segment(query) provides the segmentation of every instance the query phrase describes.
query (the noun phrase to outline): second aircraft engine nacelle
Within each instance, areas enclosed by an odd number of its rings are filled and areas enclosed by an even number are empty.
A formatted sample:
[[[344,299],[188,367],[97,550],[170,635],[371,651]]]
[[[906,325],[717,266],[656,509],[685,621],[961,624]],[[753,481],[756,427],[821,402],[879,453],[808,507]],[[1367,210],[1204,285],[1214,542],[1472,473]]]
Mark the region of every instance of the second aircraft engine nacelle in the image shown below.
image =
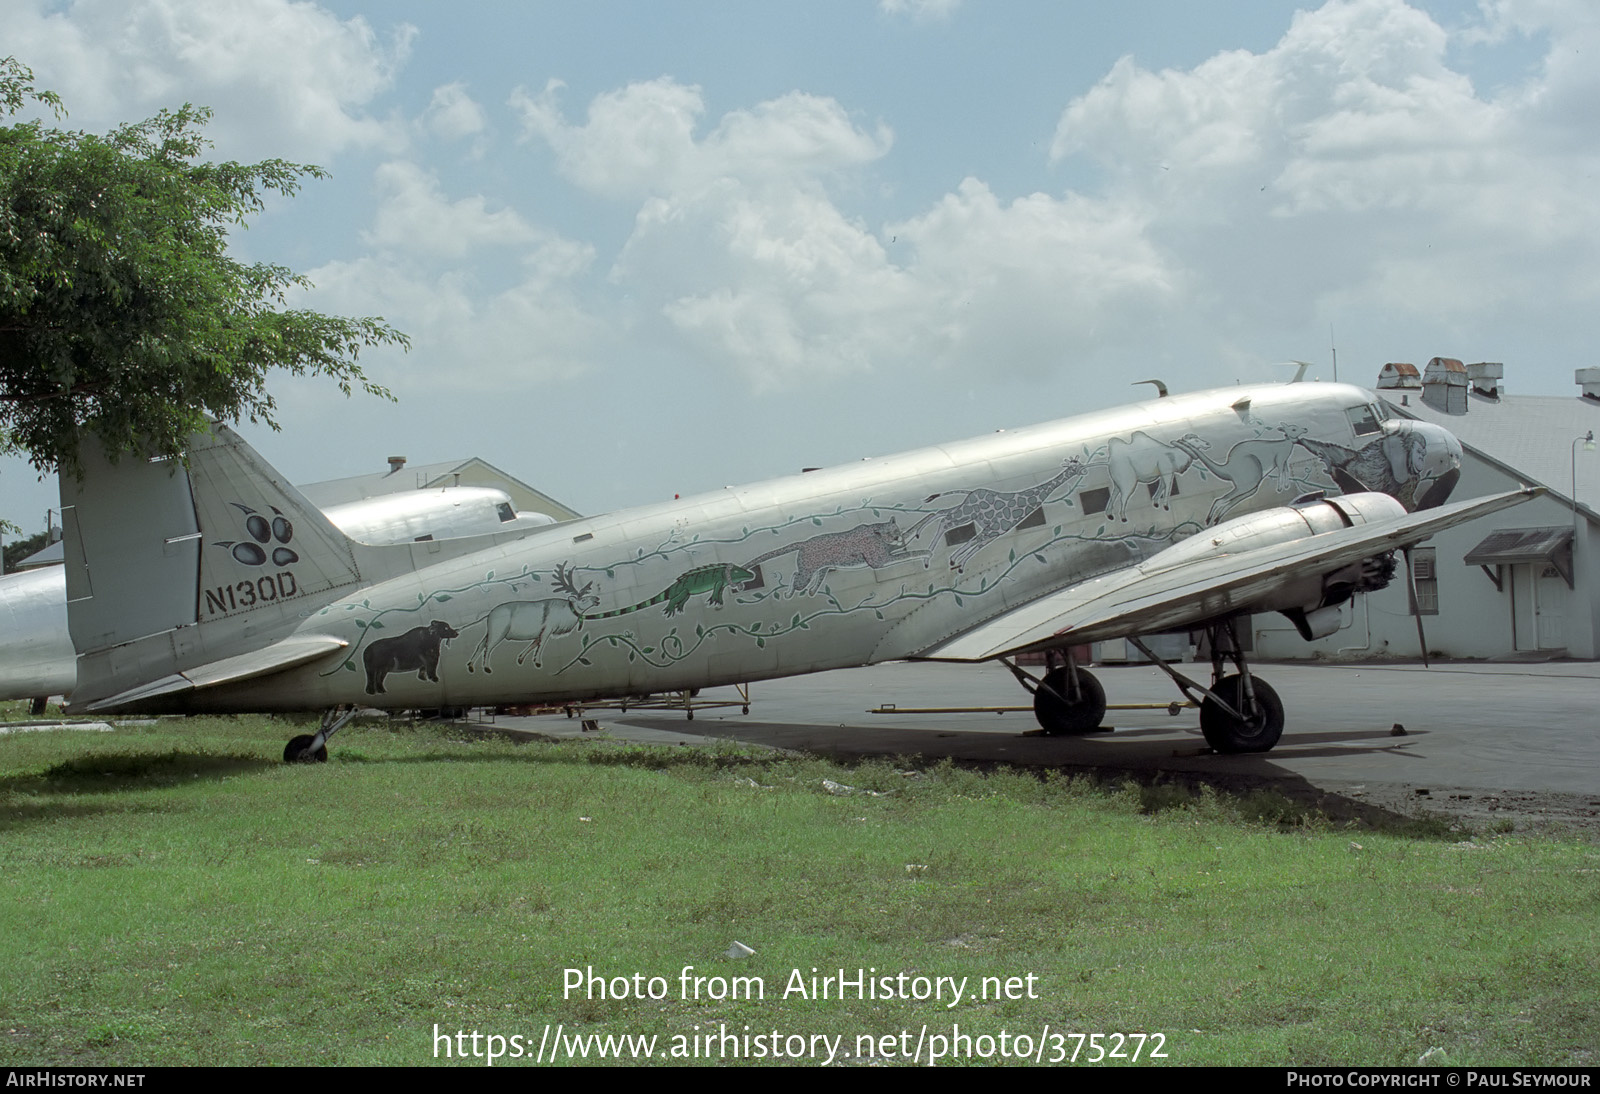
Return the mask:
[[[1388,493],[1364,492],[1330,498],[1308,494],[1289,505],[1231,519],[1201,532],[1153,557],[1146,565],[1146,572],[1227,556],[1407,514],[1405,507]],[[1395,572],[1395,562],[1390,552],[1322,574],[1301,577],[1286,583],[1251,610],[1283,612],[1307,641],[1331,634],[1340,625],[1339,607],[1357,591],[1372,591],[1386,587]]]

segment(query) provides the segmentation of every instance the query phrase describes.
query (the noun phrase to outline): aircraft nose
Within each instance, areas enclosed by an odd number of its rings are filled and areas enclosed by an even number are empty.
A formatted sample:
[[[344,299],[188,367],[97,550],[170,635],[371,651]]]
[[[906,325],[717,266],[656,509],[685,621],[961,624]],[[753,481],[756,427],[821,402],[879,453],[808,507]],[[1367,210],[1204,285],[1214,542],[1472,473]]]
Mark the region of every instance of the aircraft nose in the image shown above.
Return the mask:
[[[1391,421],[1385,423],[1385,431],[1399,444],[1400,450],[1395,454],[1404,456],[1404,474],[1399,475],[1401,488],[1397,498],[1411,511],[1437,507],[1447,500],[1460,479],[1463,453],[1459,440],[1447,430],[1435,424],[1415,421]]]

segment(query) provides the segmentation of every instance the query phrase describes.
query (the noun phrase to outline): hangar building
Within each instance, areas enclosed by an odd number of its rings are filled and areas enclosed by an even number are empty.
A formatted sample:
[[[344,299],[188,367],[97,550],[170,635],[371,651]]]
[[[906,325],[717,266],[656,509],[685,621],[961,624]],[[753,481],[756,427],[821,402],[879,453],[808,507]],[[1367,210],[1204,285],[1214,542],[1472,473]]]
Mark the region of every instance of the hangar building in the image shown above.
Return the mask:
[[[1546,487],[1545,496],[1439,534],[1414,551],[1418,602],[1430,650],[1451,658],[1600,658],[1600,455],[1594,439],[1600,432],[1600,368],[1577,369],[1571,396],[1512,395],[1503,388],[1503,365],[1435,358],[1422,370],[1401,362],[1383,366],[1377,390],[1392,413],[1442,425],[1463,442],[1464,463],[1453,501],[1533,485]],[[1272,658],[1418,656],[1418,637],[1402,566],[1390,587],[1345,607],[1342,629],[1324,639],[1306,644],[1283,616],[1253,616],[1252,636],[1257,655]]]

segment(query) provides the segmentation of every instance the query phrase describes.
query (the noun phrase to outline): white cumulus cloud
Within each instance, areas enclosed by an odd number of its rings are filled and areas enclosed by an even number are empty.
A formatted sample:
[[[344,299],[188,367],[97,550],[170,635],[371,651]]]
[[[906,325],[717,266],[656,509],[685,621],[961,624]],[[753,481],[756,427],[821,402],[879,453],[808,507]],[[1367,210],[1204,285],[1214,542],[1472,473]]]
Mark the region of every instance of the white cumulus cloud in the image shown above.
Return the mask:
[[[101,129],[187,102],[212,108],[216,119],[208,131],[225,157],[245,159],[277,157],[318,160],[349,147],[400,147],[404,127],[371,111],[375,100],[390,87],[409,54],[414,31],[405,25],[382,35],[364,18],[340,19],[316,5],[278,0],[76,0],[62,8],[36,0],[20,0],[7,6],[4,48],[32,66],[40,84],[62,94],[74,125]]]

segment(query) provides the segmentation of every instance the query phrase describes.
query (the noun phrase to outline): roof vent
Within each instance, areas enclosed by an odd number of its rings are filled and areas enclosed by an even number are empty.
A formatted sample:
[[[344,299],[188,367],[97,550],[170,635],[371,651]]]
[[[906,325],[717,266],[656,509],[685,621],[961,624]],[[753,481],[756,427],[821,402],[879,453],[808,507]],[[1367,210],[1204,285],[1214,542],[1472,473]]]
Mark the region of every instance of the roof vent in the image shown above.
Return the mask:
[[[1378,389],[1420,389],[1422,385],[1421,375],[1412,363],[1388,363],[1383,366],[1377,384]]]
[[[398,456],[391,456],[386,459],[391,473],[395,473],[403,469],[407,461],[405,456],[402,455]]]
[[[1423,403],[1446,414],[1463,415],[1467,413],[1468,374],[1465,366],[1457,359],[1435,357],[1429,361],[1422,377]]]
[[[1582,396],[1592,400],[1600,401],[1600,368],[1594,367],[1575,369],[1575,382],[1580,385]]]
[[[1473,393],[1490,399],[1498,400],[1502,392],[1500,382],[1504,374],[1504,365],[1498,362],[1479,362],[1466,366],[1471,389]]]

